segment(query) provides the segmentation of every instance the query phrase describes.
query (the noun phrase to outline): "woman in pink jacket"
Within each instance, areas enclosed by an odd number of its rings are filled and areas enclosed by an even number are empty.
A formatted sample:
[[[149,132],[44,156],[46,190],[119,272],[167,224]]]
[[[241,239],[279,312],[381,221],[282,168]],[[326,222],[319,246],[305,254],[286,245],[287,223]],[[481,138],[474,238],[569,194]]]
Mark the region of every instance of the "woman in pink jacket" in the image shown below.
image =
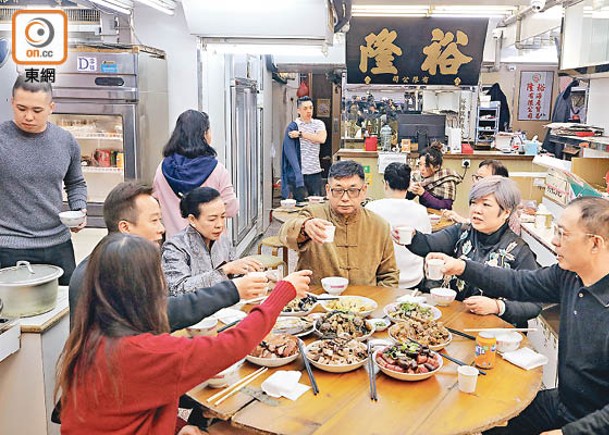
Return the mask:
[[[166,229],[166,237],[170,238],[186,226],[188,222],[181,217],[179,206],[180,199],[194,188],[202,186],[211,187],[219,191],[222,199],[226,205],[226,217],[232,217],[237,214],[239,206],[228,170],[216,158],[217,153],[211,146],[211,135],[209,118],[206,113],[193,110],[187,110],[178,117],[175,128],[170,139],[163,149],[163,160],[157,169],[153,183],[154,191],[153,195],[159,200],[164,225]]]

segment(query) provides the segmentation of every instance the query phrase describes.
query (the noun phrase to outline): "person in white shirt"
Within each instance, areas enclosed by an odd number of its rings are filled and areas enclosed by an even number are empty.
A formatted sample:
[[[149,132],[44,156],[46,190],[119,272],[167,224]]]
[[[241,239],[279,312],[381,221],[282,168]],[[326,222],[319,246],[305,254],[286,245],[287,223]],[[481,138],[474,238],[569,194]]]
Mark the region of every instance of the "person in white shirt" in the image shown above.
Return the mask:
[[[319,157],[320,151],[320,145],[326,141],[327,137],[327,133],[325,125],[322,121],[312,118],[313,110],[313,103],[310,97],[306,96],[298,99],[297,104],[297,110],[299,117],[295,121],[298,126],[298,130],[290,131],[288,134],[292,139],[299,138],[301,149],[301,170],[303,175],[305,186],[310,196],[323,196],[322,189],[322,180],[321,176],[322,170]]]
[[[410,181],[411,169],[407,164],[393,162],[386,167],[384,173],[384,190],[386,198],[367,203],[366,208],[376,213],[388,221],[392,228],[403,225],[412,227],[423,233],[431,234],[431,224],[425,207],[411,200],[407,200],[406,196]],[[399,288],[412,288],[417,286],[423,278],[423,258],[415,255],[394,242],[394,246],[397,265],[400,271]]]

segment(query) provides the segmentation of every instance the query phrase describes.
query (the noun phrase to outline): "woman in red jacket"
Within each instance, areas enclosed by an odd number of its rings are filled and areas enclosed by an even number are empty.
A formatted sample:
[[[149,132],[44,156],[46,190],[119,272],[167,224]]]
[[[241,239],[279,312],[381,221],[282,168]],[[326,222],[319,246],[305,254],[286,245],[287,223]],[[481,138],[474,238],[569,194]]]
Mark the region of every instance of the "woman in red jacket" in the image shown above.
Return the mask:
[[[172,434],[175,430],[179,397],[197,385],[240,360],[268,334],[284,306],[297,295],[303,297],[308,289],[310,271],[295,272],[279,282],[265,302],[252,310],[240,324],[215,337],[203,336],[192,338],[170,336],[166,310],[167,289],[162,272],[158,247],[141,237],[118,233],[106,236],[93,251],[86,273],[81,303],[77,307],[73,328],[63,351],[58,367],[56,394],[61,390],[61,405],[62,433],[111,434]]]

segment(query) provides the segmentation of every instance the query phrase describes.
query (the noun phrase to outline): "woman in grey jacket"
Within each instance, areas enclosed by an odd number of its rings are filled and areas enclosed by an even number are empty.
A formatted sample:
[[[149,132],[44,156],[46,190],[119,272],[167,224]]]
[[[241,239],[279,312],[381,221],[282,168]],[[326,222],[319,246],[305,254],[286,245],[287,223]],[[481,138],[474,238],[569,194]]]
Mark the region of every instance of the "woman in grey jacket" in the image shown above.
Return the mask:
[[[534,269],[538,268],[534,255],[526,243],[509,228],[508,222],[511,214],[520,202],[520,195],[517,185],[510,179],[499,176],[490,176],[475,184],[469,194],[470,212],[470,224],[457,224],[433,234],[424,234],[416,232],[408,249],[417,255],[425,256],[430,252],[440,252],[463,259],[468,259],[501,268],[522,269]],[[479,288],[470,285],[457,277],[447,277],[450,281],[450,287],[457,291],[457,300],[463,301],[471,312],[481,315],[496,314],[506,321],[518,325],[526,325],[528,319],[536,317],[541,310],[541,305],[537,303],[512,301],[487,297]],[[399,235],[395,231],[392,236],[399,243]]]
[[[169,294],[173,296],[193,291],[203,287],[208,287],[222,281],[229,279],[235,275],[241,275],[251,271],[262,271],[262,264],[256,260],[248,257],[240,259],[235,259],[235,251],[231,240],[225,232],[226,207],[218,191],[208,187],[200,187],[192,190],[180,202],[180,209],[182,217],[188,220],[189,225],[166,242],[162,248],[162,267],[169,286]]]

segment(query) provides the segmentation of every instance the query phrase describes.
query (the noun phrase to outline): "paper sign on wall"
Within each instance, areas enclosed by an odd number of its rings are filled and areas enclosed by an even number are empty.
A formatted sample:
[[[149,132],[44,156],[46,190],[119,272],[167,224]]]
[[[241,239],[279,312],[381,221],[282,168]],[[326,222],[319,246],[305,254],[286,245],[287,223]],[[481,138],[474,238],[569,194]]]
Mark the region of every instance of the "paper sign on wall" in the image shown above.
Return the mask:
[[[530,72],[522,71],[520,77],[520,85],[518,107],[518,121],[540,121],[549,120],[552,100],[552,96],[554,72],[550,71],[534,72]]]

